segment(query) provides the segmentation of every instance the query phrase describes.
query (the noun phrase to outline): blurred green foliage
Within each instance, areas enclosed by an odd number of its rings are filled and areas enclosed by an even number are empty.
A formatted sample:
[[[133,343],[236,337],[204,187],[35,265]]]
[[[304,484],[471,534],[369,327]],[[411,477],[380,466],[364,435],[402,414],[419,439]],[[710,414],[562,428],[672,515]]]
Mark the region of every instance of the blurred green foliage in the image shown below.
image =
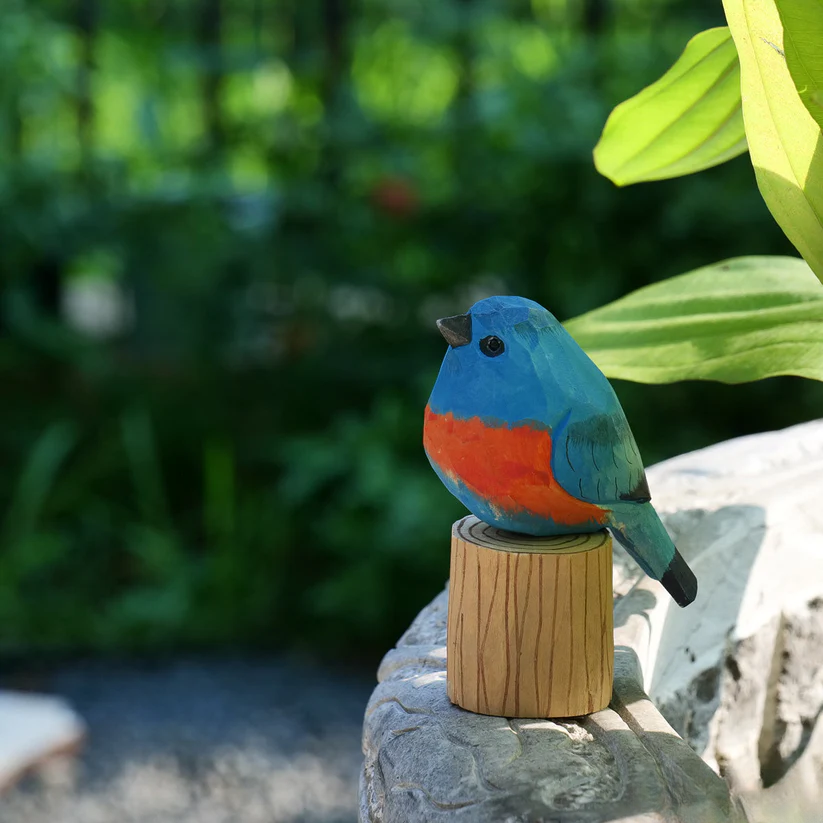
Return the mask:
[[[590,154],[609,111],[672,63],[688,35],[723,21],[720,3],[673,0],[111,0],[7,0],[0,29],[0,360],[3,375],[0,558],[0,641],[5,649],[57,648],[136,649],[207,645],[306,646],[343,653],[379,651],[391,642],[448,575],[448,526],[462,511],[430,470],[420,444],[423,408],[444,351],[432,321],[492,292],[527,294],[565,320],[652,281],[740,254],[792,253],[756,192],[746,156],[694,177],[621,191],[596,173]],[[735,435],[786,425],[820,415],[823,388],[797,379],[777,379],[745,386],[687,383],[663,387],[617,385],[647,463]]]

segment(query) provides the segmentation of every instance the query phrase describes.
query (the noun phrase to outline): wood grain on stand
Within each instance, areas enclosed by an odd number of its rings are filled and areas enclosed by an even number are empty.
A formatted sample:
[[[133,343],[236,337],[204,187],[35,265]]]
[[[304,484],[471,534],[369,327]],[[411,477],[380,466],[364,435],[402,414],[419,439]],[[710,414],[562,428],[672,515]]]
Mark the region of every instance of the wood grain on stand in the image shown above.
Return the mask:
[[[500,531],[471,516],[457,522],[453,528],[447,662],[448,694],[453,703],[476,713],[509,717],[567,717],[588,714],[605,708],[611,699],[613,674],[612,558],[611,539],[606,531],[591,534],[536,538]]]

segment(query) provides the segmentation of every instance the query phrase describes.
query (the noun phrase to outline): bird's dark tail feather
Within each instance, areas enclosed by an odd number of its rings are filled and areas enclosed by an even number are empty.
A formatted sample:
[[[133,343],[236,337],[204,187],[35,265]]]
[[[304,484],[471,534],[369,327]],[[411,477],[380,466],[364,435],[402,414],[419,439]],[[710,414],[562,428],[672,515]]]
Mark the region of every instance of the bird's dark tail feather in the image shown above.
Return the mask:
[[[682,607],[688,606],[696,598],[698,585],[696,577],[677,549],[675,548],[674,555],[666,570],[660,579],[660,581],[678,605]]]
[[[612,507],[610,525],[630,554],[649,576],[659,580],[678,605],[684,608],[695,599],[698,587],[696,577],[676,548],[651,503],[620,502]]]

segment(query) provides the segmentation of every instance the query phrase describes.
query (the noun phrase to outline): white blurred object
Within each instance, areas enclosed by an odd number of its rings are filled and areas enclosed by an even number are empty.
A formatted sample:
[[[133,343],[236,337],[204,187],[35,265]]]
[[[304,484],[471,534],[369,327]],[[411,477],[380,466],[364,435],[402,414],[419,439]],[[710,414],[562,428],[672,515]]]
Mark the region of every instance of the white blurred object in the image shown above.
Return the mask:
[[[68,325],[76,330],[95,338],[108,338],[122,334],[131,328],[134,316],[134,308],[132,298],[116,280],[97,276],[79,275],[66,279],[62,297],[62,314]]]
[[[85,725],[64,700],[55,697],[0,691],[0,791],[5,790],[18,779],[30,771],[42,772],[48,778],[60,774],[59,782],[64,782],[68,770],[66,762],[60,763],[60,757],[73,754],[79,749],[85,736]]]

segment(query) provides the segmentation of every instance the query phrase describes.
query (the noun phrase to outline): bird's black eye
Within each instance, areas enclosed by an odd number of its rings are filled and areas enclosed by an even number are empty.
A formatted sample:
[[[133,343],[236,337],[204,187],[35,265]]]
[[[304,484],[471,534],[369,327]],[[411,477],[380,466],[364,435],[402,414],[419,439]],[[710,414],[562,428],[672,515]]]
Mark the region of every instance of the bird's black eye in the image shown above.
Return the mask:
[[[479,344],[481,352],[488,357],[495,357],[503,353],[505,346],[503,342],[499,337],[492,335],[482,339]]]

